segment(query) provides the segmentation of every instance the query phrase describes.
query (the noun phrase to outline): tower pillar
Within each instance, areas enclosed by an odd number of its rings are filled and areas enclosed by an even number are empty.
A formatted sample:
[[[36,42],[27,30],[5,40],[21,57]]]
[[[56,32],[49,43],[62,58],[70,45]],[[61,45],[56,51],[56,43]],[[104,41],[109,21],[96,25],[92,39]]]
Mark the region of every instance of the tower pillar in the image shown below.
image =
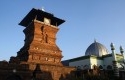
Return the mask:
[[[112,60],[113,64],[114,77],[119,78],[119,70],[117,64],[116,56],[114,44],[112,42],[110,46],[111,46],[113,61]]]

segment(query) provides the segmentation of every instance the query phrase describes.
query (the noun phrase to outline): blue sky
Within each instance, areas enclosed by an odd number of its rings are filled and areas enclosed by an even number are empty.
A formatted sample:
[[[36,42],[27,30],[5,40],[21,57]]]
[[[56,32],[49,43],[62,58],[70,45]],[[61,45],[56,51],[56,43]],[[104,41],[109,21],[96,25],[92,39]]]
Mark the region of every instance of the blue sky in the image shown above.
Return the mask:
[[[62,60],[68,59],[80,56],[83,56],[87,48],[90,44],[94,42],[94,38],[95,39],[99,42],[105,45],[109,51],[110,52],[111,52],[110,48],[110,44],[112,41],[115,45],[117,53],[118,51],[119,53],[119,47],[121,44],[124,48],[125,46],[125,0],[0,0],[0,29],[0,60],[10,60],[8,59],[12,56],[16,56],[18,54],[17,53],[24,44],[24,35],[22,31],[25,28],[19,25],[18,24],[32,8],[36,8],[40,9],[44,6],[45,11],[52,13],[56,16],[65,20],[67,21],[60,26],[59,27],[60,29],[57,35],[57,44],[60,48],[64,57]]]

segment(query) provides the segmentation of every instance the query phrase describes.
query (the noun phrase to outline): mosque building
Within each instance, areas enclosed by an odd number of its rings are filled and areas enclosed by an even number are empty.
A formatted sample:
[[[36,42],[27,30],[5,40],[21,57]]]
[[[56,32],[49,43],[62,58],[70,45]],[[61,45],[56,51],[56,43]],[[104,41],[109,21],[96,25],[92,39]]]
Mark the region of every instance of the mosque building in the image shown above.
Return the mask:
[[[77,68],[78,69],[84,70],[87,69],[94,69],[94,67],[97,67],[103,70],[103,69],[108,70],[113,70],[114,68],[118,68],[119,70],[123,70],[124,68],[124,66],[122,64],[124,60],[124,51],[121,45],[120,48],[120,53],[116,53],[115,50],[114,44],[112,42],[111,45],[110,44],[112,52],[110,54],[107,48],[102,44],[96,41],[93,41],[95,42],[91,44],[87,49],[85,53],[85,56],[82,56],[74,58],[68,60],[62,61],[63,64],[67,66],[73,66]],[[115,67],[113,63],[113,62],[116,62]]]

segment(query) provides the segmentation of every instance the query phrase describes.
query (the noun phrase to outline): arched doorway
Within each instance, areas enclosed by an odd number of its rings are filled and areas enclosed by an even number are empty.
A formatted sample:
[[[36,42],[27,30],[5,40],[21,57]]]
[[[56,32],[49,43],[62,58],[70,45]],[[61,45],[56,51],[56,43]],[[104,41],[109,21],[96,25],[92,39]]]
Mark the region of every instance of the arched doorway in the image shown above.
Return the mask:
[[[22,80],[22,78],[18,75],[12,75],[8,76],[6,80]]]
[[[88,70],[90,68],[88,67],[90,66],[87,65],[83,66],[84,71],[85,70]]]

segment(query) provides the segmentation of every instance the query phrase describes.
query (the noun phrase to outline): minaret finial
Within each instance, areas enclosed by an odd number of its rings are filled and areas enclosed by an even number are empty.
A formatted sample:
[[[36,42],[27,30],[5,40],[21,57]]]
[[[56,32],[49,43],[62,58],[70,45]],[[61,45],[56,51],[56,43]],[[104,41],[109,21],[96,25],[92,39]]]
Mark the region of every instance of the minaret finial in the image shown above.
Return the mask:
[[[122,46],[120,46],[120,47],[120,52],[123,56],[124,50]]]
[[[114,44],[112,42],[111,44],[110,47],[111,45],[111,50],[115,50]]]

